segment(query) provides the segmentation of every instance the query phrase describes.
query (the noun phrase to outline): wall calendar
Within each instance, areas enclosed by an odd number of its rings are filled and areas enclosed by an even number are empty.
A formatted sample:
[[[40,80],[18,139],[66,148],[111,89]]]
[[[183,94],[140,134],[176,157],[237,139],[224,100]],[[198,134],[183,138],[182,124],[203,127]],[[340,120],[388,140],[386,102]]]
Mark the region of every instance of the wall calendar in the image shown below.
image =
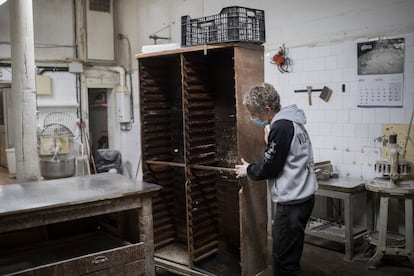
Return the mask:
[[[396,39],[381,39],[381,40],[358,43],[358,88],[359,92],[358,107],[402,107],[403,103],[403,78],[404,56],[404,38],[398,38]]]

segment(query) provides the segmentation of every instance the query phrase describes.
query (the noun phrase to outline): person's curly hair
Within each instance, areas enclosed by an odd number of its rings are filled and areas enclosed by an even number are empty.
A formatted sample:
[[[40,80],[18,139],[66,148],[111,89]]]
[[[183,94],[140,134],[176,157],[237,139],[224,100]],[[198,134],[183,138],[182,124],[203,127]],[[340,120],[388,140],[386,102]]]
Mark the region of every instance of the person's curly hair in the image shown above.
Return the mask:
[[[266,106],[267,106],[276,112],[279,112],[281,108],[280,101],[280,97],[278,93],[275,88],[271,84],[267,83],[262,83],[259,85],[254,86],[243,96],[243,104],[250,110],[259,113],[263,112]]]

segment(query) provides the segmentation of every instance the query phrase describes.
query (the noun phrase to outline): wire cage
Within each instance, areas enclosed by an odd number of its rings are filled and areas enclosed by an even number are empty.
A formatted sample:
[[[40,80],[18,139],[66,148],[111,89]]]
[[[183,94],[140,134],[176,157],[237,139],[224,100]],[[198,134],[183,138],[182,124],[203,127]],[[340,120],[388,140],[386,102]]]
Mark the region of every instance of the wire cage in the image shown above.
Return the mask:
[[[61,112],[53,112],[46,115],[44,119],[43,128],[41,135],[43,136],[64,135],[69,135],[75,138],[79,135],[79,130],[78,125],[76,119],[72,116],[68,114]]]

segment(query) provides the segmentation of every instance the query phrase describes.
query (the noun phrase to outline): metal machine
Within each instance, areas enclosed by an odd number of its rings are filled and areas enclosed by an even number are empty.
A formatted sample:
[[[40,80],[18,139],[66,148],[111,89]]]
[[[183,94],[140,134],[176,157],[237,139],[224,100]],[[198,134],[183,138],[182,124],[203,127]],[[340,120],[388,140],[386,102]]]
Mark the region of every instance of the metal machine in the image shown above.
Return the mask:
[[[389,185],[397,185],[400,180],[408,179],[412,177],[411,176],[412,163],[404,158],[405,154],[404,149],[400,147],[397,143],[397,134],[390,134],[387,149],[391,160],[381,160],[377,161],[375,165],[375,169],[376,177],[380,179],[389,179]]]
[[[76,171],[76,157],[74,149],[74,139],[77,128],[76,122],[74,120],[71,116],[60,112],[49,113],[45,118],[42,131],[38,134],[40,164],[41,174],[44,178],[49,179],[61,178],[73,176]]]
[[[389,180],[388,186],[393,187],[397,187],[401,182],[401,181],[414,178],[412,168],[413,167],[412,162],[406,159],[407,147],[409,140],[414,146],[414,142],[410,136],[414,114],[414,109],[413,111],[405,140],[403,147],[397,144],[397,133],[391,133],[388,140],[386,145],[387,155],[389,160],[381,160],[376,162],[375,167],[375,171],[376,177],[380,180]]]
[[[414,114],[414,109],[413,111],[403,147],[397,144],[397,133],[390,133],[386,146],[386,153],[389,160],[383,160],[376,162],[375,167],[376,177],[370,181],[365,185],[366,189],[371,192],[379,198],[379,208],[378,217],[370,212],[369,215],[374,215],[377,220],[376,227],[371,225],[370,243],[376,246],[375,253],[368,262],[368,268],[375,269],[380,262],[384,255],[404,256],[408,257],[409,261],[414,264],[413,202],[414,190],[414,177],[412,173],[412,163],[406,159],[407,147],[409,141],[414,145],[412,138],[410,136]],[[404,214],[404,233],[392,232],[388,229],[390,200],[396,200],[404,202],[403,207],[397,210]]]

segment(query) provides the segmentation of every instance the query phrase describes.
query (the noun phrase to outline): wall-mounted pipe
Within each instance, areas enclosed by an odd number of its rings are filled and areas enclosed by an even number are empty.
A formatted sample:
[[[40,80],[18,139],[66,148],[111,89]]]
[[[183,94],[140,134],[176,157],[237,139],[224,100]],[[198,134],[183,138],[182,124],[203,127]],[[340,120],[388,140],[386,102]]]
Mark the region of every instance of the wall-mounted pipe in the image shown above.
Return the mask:
[[[123,67],[119,66],[112,66],[114,67],[110,67],[109,70],[113,71],[118,73],[120,78],[120,84],[121,86],[125,86],[125,69]]]
[[[51,67],[43,66],[39,66],[38,65],[37,70],[38,75],[41,75],[46,72],[69,72],[69,68],[67,67]]]

